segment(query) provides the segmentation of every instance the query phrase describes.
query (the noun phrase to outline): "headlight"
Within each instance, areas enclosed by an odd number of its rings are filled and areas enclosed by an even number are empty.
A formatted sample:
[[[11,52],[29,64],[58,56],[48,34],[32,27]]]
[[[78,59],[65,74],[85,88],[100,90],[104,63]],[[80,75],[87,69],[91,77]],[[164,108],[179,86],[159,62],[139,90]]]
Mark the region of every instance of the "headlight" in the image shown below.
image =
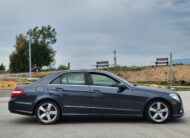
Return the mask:
[[[180,99],[178,95],[173,93],[169,95],[171,96],[169,97],[171,97],[176,100],[180,102]]]

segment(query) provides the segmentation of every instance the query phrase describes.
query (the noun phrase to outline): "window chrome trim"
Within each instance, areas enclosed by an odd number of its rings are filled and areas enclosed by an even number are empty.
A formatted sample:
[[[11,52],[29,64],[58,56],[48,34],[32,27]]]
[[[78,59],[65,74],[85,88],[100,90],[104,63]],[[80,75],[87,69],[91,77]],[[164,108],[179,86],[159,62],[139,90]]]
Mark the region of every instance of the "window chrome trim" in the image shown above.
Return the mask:
[[[82,86],[89,87],[89,85],[85,85],[73,84],[48,84],[48,86]]]
[[[96,107],[82,106],[76,106],[66,105],[63,107],[68,108],[80,108],[93,109],[107,110],[113,110],[126,111],[133,111],[137,112],[141,110],[128,109],[118,108],[112,108],[100,107]]]
[[[57,86],[55,85],[60,86],[82,86],[91,87],[95,87],[102,88],[100,87],[107,88],[112,88],[117,89],[119,87],[114,87],[104,86],[90,85],[82,85],[76,84],[78,85],[72,84],[74,85],[70,84],[47,84],[51,86],[52,85],[53,87],[53,85]]]
[[[104,86],[90,85],[82,85],[76,84],[78,85],[72,84],[74,85],[70,84],[47,84],[51,86],[51,85],[54,86],[54,85],[57,86],[82,86],[91,87],[95,87],[102,88],[100,87],[107,88],[113,88],[117,89],[119,87],[114,87]]]
[[[99,73],[105,75],[107,75],[116,80],[120,83],[124,83],[128,89],[132,89],[132,87],[128,85],[120,79],[116,77],[109,73],[105,72],[91,71],[87,72],[90,73],[96,73],[94,74]],[[84,73],[84,76],[86,72],[74,72],[70,71],[72,72],[61,72],[52,79],[51,78],[48,82],[48,85],[70,85],[68,84],[51,84],[52,81],[58,77],[62,75],[66,74],[66,75],[70,73]],[[73,84],[72,85],[70,84],[72,86],[91,86],[95,87],[93,86],[101,87],[114,88],[118,88],[116,87],[102,86],[93,85],[91,84],[92,85],[85,84],[81,85],[77,84],[79,85]]]
[[[100,86],[96,85],[87,85],[91,87],[104,88],[109,88],[118,89],[118,87],[114,87],[106,86],[102,86],[98,85]]]

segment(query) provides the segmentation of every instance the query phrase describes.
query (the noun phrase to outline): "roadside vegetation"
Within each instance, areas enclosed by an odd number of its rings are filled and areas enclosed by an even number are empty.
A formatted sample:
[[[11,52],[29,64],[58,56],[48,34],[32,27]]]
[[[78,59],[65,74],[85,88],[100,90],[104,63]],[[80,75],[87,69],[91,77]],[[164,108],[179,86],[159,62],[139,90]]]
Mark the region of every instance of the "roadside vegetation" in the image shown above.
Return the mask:
[[[116,68],[112,67],[111,67],[107,69],[103,69],[105,70],[113,72],[127,80],[133,83],[138,84],[149,85],[153,84],[165,86],[168,86],[169,82],[168,78],[169,72],[169,66],[139,66],[141,67],[135,66],[128,67],[126,66],[117,66]],[[190,70],[190,65],[183,65],[179,64],[181,65],[173,65],[172,70],[172,85],[175,86],[190,86],[190,74],[189,76]]]

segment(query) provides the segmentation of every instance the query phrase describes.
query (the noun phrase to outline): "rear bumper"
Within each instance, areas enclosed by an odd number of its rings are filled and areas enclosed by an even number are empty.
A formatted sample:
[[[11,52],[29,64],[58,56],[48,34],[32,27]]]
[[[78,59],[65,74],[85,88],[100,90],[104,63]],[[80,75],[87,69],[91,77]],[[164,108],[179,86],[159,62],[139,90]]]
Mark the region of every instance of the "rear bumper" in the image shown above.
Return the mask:
[[[33,116],[32,108],[32,104],[22,102],[14,101],[14,99],[11,99],[8,103],[8,108],[11,113],[21,114],[24,115]]]

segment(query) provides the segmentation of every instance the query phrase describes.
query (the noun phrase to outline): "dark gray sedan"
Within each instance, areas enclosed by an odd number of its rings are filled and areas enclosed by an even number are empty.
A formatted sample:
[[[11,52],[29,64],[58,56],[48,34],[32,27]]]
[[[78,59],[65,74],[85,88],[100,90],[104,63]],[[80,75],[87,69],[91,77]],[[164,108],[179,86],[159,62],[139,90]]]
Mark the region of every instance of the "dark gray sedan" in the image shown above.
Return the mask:
[[[171,118],[175,118],[180,117],[184,115],[184,111],[181,98],[180,98],[179,94],[171,90],[154,88],[143,86],[136,86],[117,76],[111,73],[103,71],[86,70],[78,71],[61,71],[53,73],[33,83],[33,84],[17,86],[12,93],[11,98],[9,102],[9,108],[10,112],[15,113],[32,116],[36,116],[39,121],[44,124],[54,124],[59,120],[61,116],[105,116],[130,117],[144,117],[151,121],[155,123],[162,123],[167,121]]]

